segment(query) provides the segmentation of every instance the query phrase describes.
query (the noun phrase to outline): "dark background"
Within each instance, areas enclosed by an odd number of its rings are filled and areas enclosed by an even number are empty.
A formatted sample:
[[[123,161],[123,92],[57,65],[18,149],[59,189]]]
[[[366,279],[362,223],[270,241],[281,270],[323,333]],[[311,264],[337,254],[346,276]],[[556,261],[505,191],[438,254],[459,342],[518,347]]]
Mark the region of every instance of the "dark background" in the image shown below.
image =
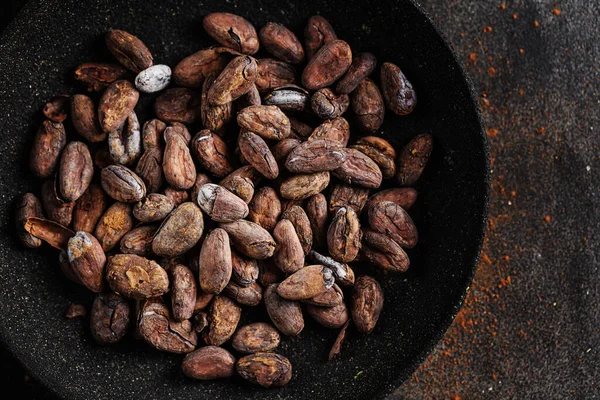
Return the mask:
[[[464,307],[443,339],[421,367],[392,397],[400,399],[600,398],[600,284],[598,230],[600,226],[599,176],[600,88],[600,5],[597,1],[579,0],[556,1],[548,0],[421,0],[423,6],[447,35],[471,76],[480,99],[492,151],[492,200],[488,230],[480,265]],[[4,391],[15,390],[19,399],[53,399],[21,369],[17,362],[0,349],[1,364],[0,383]],[[4,1],[0,6],[0,33],[24,1],[20,0]]]

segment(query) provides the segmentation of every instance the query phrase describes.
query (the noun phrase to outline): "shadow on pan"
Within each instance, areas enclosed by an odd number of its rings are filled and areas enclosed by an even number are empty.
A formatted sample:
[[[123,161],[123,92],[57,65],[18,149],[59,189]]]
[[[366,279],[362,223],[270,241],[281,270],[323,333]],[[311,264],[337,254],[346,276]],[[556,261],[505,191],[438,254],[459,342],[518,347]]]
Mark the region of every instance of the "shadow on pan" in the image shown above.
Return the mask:
[[[452,51],[421,9],[410,1],[313,1],[309,3],[262,1],[133,1],[116,3],[105,1],[31,1],[0,38],[0,130],[2,134],[0,232],[2,286],[0,290],[0,340],[31,374],[60,397],[67,399],[108,398],[114,399],[285,398],[294,399],[385,398],[411,374],[444,333],[460,307],[477,263],[487,216],[489,182],[488,149],[477,104],[468,80]],[[309,322],[300,337],[284,340],[279,351],[290,358],[295,372],[288,387],[272,391],[249,386],[238,378],[212,382],[191,382],[179,372],[182,356],[159,353],[131,340],[116,347],[99,347],[91,341],[86,321],[63,320],[62,311],[71,302],[90,304],[89,296],[66,281],[59,272],[55,254],[49,250],[29,251],[18,245],[12,226],[12,204],[24,191],[38,191],[39,184],[28,171],[26,159],[43,102],[56,94],[81,92],[67,76],[77,64],[91,60],[109,60],[100,37],[110,28],[124,29],[140,37],[152,51],[156,62],[173,66],[182,58],[213,43],[200,26],[203,15],[220,10],[240,14],[259,27],[269,21],[283,22],[301,37],[308,16],[321,13],[332,23],[339,37],[349,42],[355,52],[372,51],[380,62],[390,61],[399,65],[414,84],[420,101],[414,114],[402,118],[389,113],[380,134],[398,147],[420,132],[429,131],[435,136],[433,158],[417,188],[421,196],[411,213],[419,226],[421,241],[411,255],[413,264],[406,276],[378,275],[385,292],[385,305],[377,327],[371,335],[350,334],[339,359],[326,363],[326,356],[337,334]],[[363,268],[366,273],[377,274],[373,269]]]

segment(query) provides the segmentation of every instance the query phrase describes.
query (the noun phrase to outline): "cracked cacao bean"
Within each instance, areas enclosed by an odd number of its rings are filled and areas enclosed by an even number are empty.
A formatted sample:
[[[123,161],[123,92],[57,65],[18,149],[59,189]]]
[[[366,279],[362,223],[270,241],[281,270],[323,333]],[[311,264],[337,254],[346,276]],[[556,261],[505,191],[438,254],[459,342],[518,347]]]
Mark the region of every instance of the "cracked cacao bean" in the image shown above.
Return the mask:
[[[343,94],[349,94],[356,89],[357,86],[372,73],[376,66],[377,61],[373,53],[361,53],[354,57],[351,65],[346,73],[337,83],[335,89],[336,93]]]
[[[312,95],[311,104],[312,109],[317,116],[322,119],[333,119],[338,117],[345,113],[349,106],[349,96],[346,94],[337,94],[329,88],[321,88]]]
[[[142,310],[141,317],[138,323],[138,331],[141,337],[151,346],[160,351],[182,354],[192,352],[195,348],[197,344],[197,335],[190,321],[186,320],[179,322],[174,320],[171,316],[168,307],[163,304],[154,302],[147,302]]]
[[[197,162],[210,173],[220,178],[227,176],[234,171],[232,156],[225,142],[219,137],[210,131],[205,129],[200,131],[193,139],[191,144],[192,152]]]
[[[360,251],[368,261],[386,271],[399,272],[406,272],[410,263],[408,256],[399,244],[386,235],[370,230],[365,230],[363,237],[363,246]]]
[[[118,201],[130,203],[134,203],[139,201],[145,197],[146,193],[146,188],[144,183],[132,170],[120,165],[112,165],[102,169],[101,174],[101,185],[105,192],[112,198]]]
[[[218,76],[213,83],[207,93],[207,101],[212,105],[222,105],[236,100],[249,91],[254,83],[258,74],[257,71],[257,64],[255,59],[249,56],[238,56],[232,60]]]
[[[327,237],[328,249],[330,254],[335,260],[344,263],[352,262],[357,256],[360,249],[362,234],[358,217],[355,211],[351,208],[340,207],[336,212],[328,229]]]
[[[86,87],[88,92],[93,91],[102,91],[111,84],[116,81],[127,77],[128,73],[127,69],[117,64],[103,63],[90,62],[79,65],[75,70],[74,75],[75,79],[80,82]]]
[[[29,248],[36,248],[42,246],[42,240],[25,231],[25,225],[28,218],[43,218],[42,206],[40,201],[36,196],[31,193],[27,193],[21,197],[16,205],[16,228],[22,243]]]
[[[418,237],[417,229],[411,218],[403,208],[392,202],[388,201],[383,201],[371,204],[368,210],[368,220],[371,228],[380,233],[385,234],[401,246],[407,248],[412,248],[417,245]]]
[[[223,45],[245,54],[255,54],[259,48],[259,41],[258,36],[254,27],[250,22],[240,16],[233,14],[220,12],[222,13],[211,13],[204,17],[203,22],[203,27],[210,36],[218,42]]]
[[[95,297],[90,314],[90,325],[92,336],[97,343],[102,344],[111,344],[117,342],[123,338],[129,329],[131,316],[131,308],[128,302],[122,297],[115,293],[100,293]]]
[[[307,58],[309,61],[323,45],[331,42],[337,40],[337,36],[333,28],[327,20],[320,15],[310,16],[304,33]]]

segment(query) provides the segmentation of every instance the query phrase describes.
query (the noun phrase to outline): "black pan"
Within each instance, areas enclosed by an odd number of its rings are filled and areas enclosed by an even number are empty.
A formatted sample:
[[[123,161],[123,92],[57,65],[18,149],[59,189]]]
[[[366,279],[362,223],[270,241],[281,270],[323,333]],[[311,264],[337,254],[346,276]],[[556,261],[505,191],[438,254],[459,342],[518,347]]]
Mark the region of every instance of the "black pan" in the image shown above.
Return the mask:
[[[489,154],[479,109],[469,81],[451,48],[420,7],[409,0],[383,1],[326,0],[306,3],[273,1],[182,1],[153,0],[124,2],[67,0],[32,0],[0,39],[0,131],[2,135],[0,165],[1,233],[0,340],[37,380],[64,399],[255,399],[382,398],[400,385],[415,369],[442,336],[459,309],[470,284],[481,248],[488,207],[489,177]],[[284,23],[301,35],[308,16],[321,13],[332,23],[340,38],[347,40],[355,51],[371,51],[381,60],[399,64],[416,87],[420,102],[415,112],[406,118],[388,114],[381,134],[399,147],[419,132],[431,132],[434,137],[434,151],[431,162],[417,187],[421,197],[411,212],[420,230],[420,243],[411,254],[412,268],[405,276],[379,275],[385,294],[385,307],[375,331],[369,335],[351,334],[338,361],[326,363],[326,355],[337,334],[310,322],[299,338],[285,340],[280,351],[292,360],[294,371],[290,384],[281,390],[266,390],[247,385],[238,378],[206,383],[189,381],[180,374],[181,356],[156,352],[133,340],[113,347],[99,347],[91,341],[86,320],[63,320],[62,311],[72,301],[90,305],[90,294],[68,282],[58,270],[56,254],[52,250],[30,251],[20,246],[14,232],[13,205],[17,197],[27,191],[37,192],[40,184],[27,169],[28,150],[41,119],[39,109],[54,94],[81,91],[70,78],[72,67],[84,61],[110,59],[103,44],[102,33],[111,28],[125,29],[141,37],[154,54],[155,61],[173,66],[185,56],[213,43],[200,26],[203,15],[217,11],[240,13],[259,27],[270,20]]]

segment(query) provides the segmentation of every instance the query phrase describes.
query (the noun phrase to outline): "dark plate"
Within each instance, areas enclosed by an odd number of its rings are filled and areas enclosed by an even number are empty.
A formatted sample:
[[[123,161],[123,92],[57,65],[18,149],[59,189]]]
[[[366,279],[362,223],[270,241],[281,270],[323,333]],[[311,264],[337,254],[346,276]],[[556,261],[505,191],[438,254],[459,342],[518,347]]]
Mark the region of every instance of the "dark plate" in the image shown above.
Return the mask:
[[[116,399],[285,398],[382,398],[401,384],[421,362],[443,334],[460,307],[477,263],[487,217],[489,181],[489,155],[478,107],[467,78],[454,53],[421,9],[409,1],[313,1],[308,3],[269,1],[136,1],[120,2],[65,0],[30,2],[0,39],[0,131],[4,137],[0,146],[1,230],[0,340],[33,375],[59,396],[69,399],[107,398]],[[337,332],[325,330],[310,322],[299,338],[285,340],[280,351],[293,362],[294,376],[288,387],[280,390],[265,390],[247,385],[238,379],[204,383],[187,381],[179,371],[182,356],[159,353],[131,340],[116,347],[99,347],[91,341],[86,321],[62,319],[62,311],[72,301],[90,304],[89,294],[67,282],[58,269],[56,255],[52,250],[30,251],[17,244],[12,219],[14,201],[26,191],[38,191],[39,184],[28,171],[28,150],[41,119],[39,110],[45,100],[58,93],[74,93],[77,89],[69,77],[73,67],[83,61],[108,59],[101,34],[112,27],[127,30],[141,37],[154,54],[155,61],[173,66],[178,60],[212,43],[201,28],[202,15],[216,11],[238,12],[259,26],[271,20],[284,23],[300,34],[309,15],[320,13],[331,21],[340,38],[347,40],[355,51],[371,51],[381,60],[399,64],[416,87],[420,102],[414,114],[405,118],[389,114],[382,130],[384,137],[401,146],[418,132],[431,131],[435,139],[432,160],[417,187],[422,195],[412,212],[419,227],[421,241],[411,255],[414,265],[406,276],[379,275],[385,292],[385,307],[376,329],[369,336],[351,335],[339,359],[331,364],[324,361]]]

